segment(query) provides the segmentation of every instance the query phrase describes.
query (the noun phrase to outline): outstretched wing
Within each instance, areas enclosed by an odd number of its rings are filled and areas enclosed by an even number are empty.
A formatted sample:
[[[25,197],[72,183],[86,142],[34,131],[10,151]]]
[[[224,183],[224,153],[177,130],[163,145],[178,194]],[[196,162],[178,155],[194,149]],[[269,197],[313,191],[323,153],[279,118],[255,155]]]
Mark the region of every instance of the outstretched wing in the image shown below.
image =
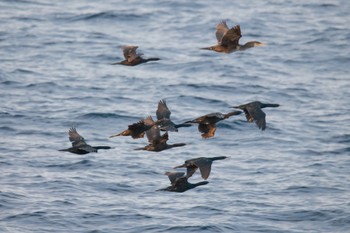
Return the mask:
[[[202,137],[205,138],[209,138],[214,136],[215,134],[216,128],[216,124],[214,123],[210,123],[212,124],[199,124],[198,126],[198,130],[202,133]]]
[[[176,180],[179,178],[184,176],[186,174],[183,172],[166,172],[165,175],[167,175],[171,183],[171,184],[175,184]]]
[[[259,128],[259,129],[264,130],[265,130],[266,126],[266,122],[265,118],[266,114],[262,111],[260,107],[255,105],[248,105],[246,108],[249,114],[254,120]]]
[[[217,24],[216,29],[216,37],[218,41],[219,45],[220,44],[222,39],[225,34],[229,29],[226,23],[226,21],[221,21],[221,22]]]
[[[70,128],[69,133],[68,131],[69,136],[69,140],[72,142],[72,146],[74,147],[79,146],[87,145],[83,137],[79,134],[78,133],[75,128]]]
[[[157,125],[153,125],[155,126],[152,126],[152,128],[146,131],[147,139],[148,137],[149,144],[153,144],[155,142],[159,142],[161,138],[160,134],[160,130],[158,126]]]
[[[193,162],[199,169],[201,173],[202,178],[206,180],[209,176],[211,169],[212,161],[209,160],[205,158],[200,158],[198,159],[193,161]]]
[[[224,46],[238,46],[239,44],[239,40],[241,37],[241,32],[240,27],[239,25],[235,25],[237,26],[233,27],[226,32],[222,38],[220,44]]]
[[[170,119],[170,117],[171,113],[166,104],[166,102],[163,98],[163,100],[160,100],[158,104],[158,109],[157,107],[156,115],[158,120],[165,118]]]
[[[125,59],[129,62],[133,61],[133,60],[139,56],[136,52],[136,49],[139,47],[137,46],[123,46],[122,48]]]

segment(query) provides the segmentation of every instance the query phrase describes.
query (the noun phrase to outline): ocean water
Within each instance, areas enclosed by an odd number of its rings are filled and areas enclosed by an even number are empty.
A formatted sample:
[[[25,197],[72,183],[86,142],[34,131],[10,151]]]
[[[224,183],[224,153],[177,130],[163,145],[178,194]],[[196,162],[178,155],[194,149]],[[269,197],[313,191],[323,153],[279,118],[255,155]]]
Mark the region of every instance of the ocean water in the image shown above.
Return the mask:
[[[350,4],[347,0],[317,1],[206,1],[83,1],[5,0],[0,3],[0,232],[180,232],[350,232],[350,57],[349,40]],[[172,113],[172,120],[178,123],[212,112],[229,112],[232,106],[256,100],[280,104],[280,108],[266,108],[267,128],[263,133],[253,124],[246,122],[243,114],[218,123],[215,137],[206,140],[201,138],[196,126],[170,133],[169,144],[185,142],[186,146],[157,153],[133,150],[147,144],[147,138],[134,140],[129,137],[108,138],[113,134],[124,130],[127,126],[149,115],[154,117],[158,101],[165,98]],[[210,157],[223,155],[230,158],[214,162],[208,184],[183,193],[155,192],[170,183],[164,173],[188,159],[202,156]],[[254,39],[268,45],[230,54],[221,54],[198,49],[216,44],[215,27],[220,20],[227,20],[228,26],[241,25],[242,35],[241,44]],[[90,145],[110,145],[111,149],[85,155],[78,155],[57,151],[71,146],[66,132],[74,126]],[[120,47],[126,44],[137,45],[145,57],[160,57],[161,61],[145,63],[135,67],[115,66],[109,64],[123,59]],[[197,172],[189,181],[197,182],[202,180]]]

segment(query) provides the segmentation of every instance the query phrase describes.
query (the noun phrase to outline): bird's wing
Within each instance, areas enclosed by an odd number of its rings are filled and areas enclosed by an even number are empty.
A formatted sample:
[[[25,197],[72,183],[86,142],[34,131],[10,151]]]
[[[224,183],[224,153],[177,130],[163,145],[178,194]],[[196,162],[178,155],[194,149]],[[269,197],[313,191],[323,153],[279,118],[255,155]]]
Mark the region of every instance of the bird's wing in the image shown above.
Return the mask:
[[[139,47],[137,46],[124,46],[122,47],[124,56],[127,61],[130,62],[132,61],[139,56],[136,52],[136,49]]]
[[[245,114],[245,118],[246,116],[247,121],[252,122],[254,121],[253,117],[251,116],[247,109],[243,109],[243,110]]]
[[[259,128],[260,129],[265,130],[266,126],[266,122],[265,118],[266,114],[262,111],[260,107],[252,105],[248,105],[246,109],[247,109],[248,112],[252,119],[254,119],[254,120]]]
[[[160,138],[160,143],[165,143],[169,140],[169,136],[167,132],[165,132]]]
[[[158,104],[158,109],[157,107],[156,115],[158,120],[165,118],[170,119],[170,117],[171,113],[166,104],[166,102],[163,98],[163,100],[160,100]]]
[[[68,133],[69,135],[69,140],[71,141],[73,146],[78,146],[87,145],[84,139],[81,135],[79,135],[75,128],[71,128]]]
[[[190,177],[195,173],[198,168],[198,167],[193,164],[194,165],[191,165],[187,166],[187,172],[186,176],[189,178]]]
[[[198,131],[202,133],[208,133],[210,130],[210,125],[208,124],[199,124],[198,127]]]
[[[209,176],[211,169],[212,161],[209,160],[205,158],[200,158],[194,161],[193,162],[199,169],[201,173],[202,178],[206,180]]]
[[[241,32],[240,27],[239,25],[235,25],[237,26],[233,27],[227,31],[223,37],[222,37],[221,41],[221,45],[226,46],[230,45],[231,46],[238,46],[239,44],[239,40],[241,37]]]
[[[199,124],[198,126],[198,130],[202,133],[202,137],[205,138],[209,138],[214,136],[215,134],[216,128],[216,124],[214,123],[210,123],[212,124]]]
[[[143,121],[142,121],[144,125],[150,127],[154,125],[155,123],[152,117],[150,116],[146,117],[148,118],[143,119]]]
[[[162,131],[169,131],[176,132],[178,131],[176,126],[170,119],[164,118],[159,120],[158,119],[157,124]]]
[[[182,189],[187,187],[188,183],[189,184],[186,176],[178,178],[177,178],[173,185],[174,186],[178,188],[178,189]]]
[[[150,128],[150,129],[146,131],[146,135],[150,144],[153,144],[156,140],[158,143],[161,138],[160,134],[160,130],[157,125],[155,125]]]
[[[174,184],[178,178],[182,177],[186,174],[183,172],[166,172],[165,175],[167,175],[172,185],[173,184]]]
[[[221,21],[221,22],[217,24],[216,29],[216,37],[218,41],[219,45],[220,44],[222,39],[225,34],[229,29],[226,23],[226,21]]]

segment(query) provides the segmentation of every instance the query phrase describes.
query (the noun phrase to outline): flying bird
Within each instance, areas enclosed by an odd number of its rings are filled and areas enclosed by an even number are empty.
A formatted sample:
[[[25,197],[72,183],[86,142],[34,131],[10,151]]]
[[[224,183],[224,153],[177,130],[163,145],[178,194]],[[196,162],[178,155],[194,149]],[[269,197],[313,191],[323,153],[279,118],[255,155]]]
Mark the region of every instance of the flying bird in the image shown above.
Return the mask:
[[[69,139],[72,143],[72,147],[66,149],[62,149],[58,151],[66,151],[77,154],[86,154],[92,152],[96,152],[100,149],[111,149],[111,147],[107,146],[91,146],[86,143],[84,138],[77,132],[75,128],[70,128],[69,132],[68,130],[69,138]]]
[[[218,43],[218,44],[213,46],[202,48],[200,49],[208,50],[212,50],[216,52],[231,53],[237,51],[241,51],[254,47],[261,46],[266,45],[262,43],[257,41],[252,41],[248,42],[243,45],[239,45],[239,39],[242,37],[241,32],[240,25],[237,25],[229,29],[226,23],[226,21],[221,21],[216,27],[216,36]]]
[[[237,108],[243,110],[245,114],[246,118],[248,122],[255,122],[259,129],[263,130],[262,131],[266,129],[266,118],[265,120],[266,114],[260,109],[267,107],[277,107],[281,106],[279,104],[275,104],[263,103],[258,101],[254,101],[249,103],[237,106],[233,106],[233,108]]]
[[[186,123],[180,124],[175,124],[170,118],[171,112],[167,106],[165,99],[163,99],[159,101],[157,110],[156,112],[157,120],[156,124],[159,126],[160,130],[165,131],[173,131],[178,132],[178,128],[183,127],[189,127],[192,125],[190,124],[184,124]]]
[[[167,144],[168,139],[169,141],[169,136],[167,132],[162,135],[161,135],[159,127],[157,125],[153,125],[150,129],[146,131],[146,135],[148,139],[149,144],[146,146],[142,148],[138,148],[135,150],[142,150],[153,151],[157,152],[175,147],[185,146],[186,145],[185,143]],[[152,117],[151,120],[153,121]]]
[[[165,175],[167,175],[172,185],[165,188],[157,190],[158,191],[180,192],[184,192],[190,189],[192,189],[198,186],[205,185],[209,183],[208,181],[203,181],[196,183],[189,183],[188,181],[188,177],[184,176],[184,173],[182,172],[166,172]]]
[[[221,112],[212,113],[202,116],[190,121],[184,122],[187,123],[198,123],[198,129],[202,134],[200,135],[204,138],[209,138],[214,136],[215,135],[216,127],[216,123],[225,119],[229,118],[229,117],[234,115],[238,115],[242,113],[241,111],[234,111],[226,114],[220,113]]]
[[[118,136],[131,136],[133,139],[142,138],[144,137],[145,131],[149,130],[154,124],[154,122],[150,115],[148,117],[136,123],[129,125],[128,128],[120,133],[116,134],[110,136],[110,138]]]
[[[224,156],[221,156],[217,157],[202,157],[190,159],[185,161],[185,163],[179,166],[174,167],[174,169],[179,168],[187,168],[187,172],[186,177],[188,178],[192,176],[198,168],[199,168],[202,178],[206,180],[209,176],[210,175],[212,162],[216,160],[222,160],[227,158],[229,157]]]
[[[138,47],[139,46],[123,46],[122,49],[125,60],[124,60],[120,62],[113,63],[112,65],[120,64],[121,65],[131,66],[135,66],[139,64],[144,63],[151,61],[156,61],[161,59],[159,58],[147,58],[149,59],[142,58],[142,55],[144,54],[138,53],[136,51]]]

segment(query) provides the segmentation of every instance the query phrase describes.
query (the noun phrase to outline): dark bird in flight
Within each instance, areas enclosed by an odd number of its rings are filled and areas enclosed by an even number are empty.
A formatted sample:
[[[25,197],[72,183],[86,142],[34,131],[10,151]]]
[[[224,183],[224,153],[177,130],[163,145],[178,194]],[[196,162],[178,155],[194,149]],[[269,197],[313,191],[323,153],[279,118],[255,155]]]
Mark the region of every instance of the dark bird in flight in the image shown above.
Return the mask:
[[[87,144],[82,136],[78,134],[78,133],[75,128],[71,128],[68,132],[69,136],[69,139],[72,143],[72,147],[71,147],[67,149],[62,149],[58,151],[66,151],[77,154],[86,154],[92,152],[96,152],[100,149],[111,149],[111,147],[107,146],[91,146]]]
[[[192,183],[194,184],[188,182],[188,178],[186,176],[185,177],[183,172],[166,172],[165,175],[167,175],[171,183],[171,186],[169,186],[166,188],[160,189],[156,191],[161,191],[180,192],[184,192],[190,189],[192,189],[196,187],[201,185],[205,185],[209,183],[208,181],[204,181],[196,183]]]
[[[202,134],[200,135],[204,138],[209,138],[214,136],[215,135],[216,127],[216,123],[222,120],[229,118],[229,117],[234,115],[238,115],[242,113],[241,111],[235,111],[224,114],[223,114],[219,112],[213,113],[208,114],[197,118],[193,120],[185,122],[186,123],[198,123],[198,129]]]
[[[235,108],[237,108],[243,110],[247,119],[248,122],[255,122],[259,129],[264,130],[266,129],[266,122],[265,118],[266,114],[260,109],[267,107],[279,107],[279,104],[276,104],[262,103],[258,101],[254,101],[249,103],[237,106],[232,107]]]
[[[213,46],[202,48],[200,49],[208,50],[212,50],[218,52],[230,53],[233,52],[237,51],[241,51],[254,47],[266,45],[262,43],[257,41],[252,41],[248,42],[243,45],[239,45],[239,40],[242,36],[241,34],[240,25],[237,25],[229,29],[226,23],[226,21],[223,21],[216,25],[216,36],[218,43],[218,44]]]
[[[188,160],[186,160],[184,164],[179,166],[174,167],[174,169],[179,168],[187,168],[187,172],[186,177],[188,178],[192,176],[198,168],[199,168],[202,178],[206,180],[209,177],[211,169],[212,162],[216,160],[222,160],[228,158],[225,156],[221,156],[217,157],[208,157],[210,158],[205,157],[201,157]]]
[[[138,46],[123,46],[122,48],[124,57],[126,59],[120,62],[113,63],[112,65],[120,64],[121,65],[131,66],[135,66],[139,64],[144,63],[151,61],[156,61],[161,59],[159,58],[150,58],[146,59],[142,58],[142,55],[144,55],[140,53],[136,53]]]
[[[151,129],[154,124],[154,122],[150,115],[148,117],[138,122],[128,126],[128,129],[125,130],[120,133],[110,136],[110,138],[118,136],[131,136],[133,139],[142,138],[144,137],[145,131]]]
[[[175,124],[170,118],[171,112],[167,106],[165,99],[159,101],[157,110],[156,112],[157,120],[156,124],[159,126],[160,130],[165,131],[173,131],[178,132],[178,128],[183,127],[188,127],[192,125],[190,124],[184,124],[186,123],[180,124]]]
[[[167,132],[162,135],[161,135],[159,127],[157,125],[153,125],[150,129],[146,131],[146,133],[149,143],[148,145],[142,148],[135,149],[138,150],[142,150],[153,151],[157,152],[175,147],[185,146],[186,145],[185,143],[167,144],[169,137]],[[153,121],[152,117],[151,120]]]

